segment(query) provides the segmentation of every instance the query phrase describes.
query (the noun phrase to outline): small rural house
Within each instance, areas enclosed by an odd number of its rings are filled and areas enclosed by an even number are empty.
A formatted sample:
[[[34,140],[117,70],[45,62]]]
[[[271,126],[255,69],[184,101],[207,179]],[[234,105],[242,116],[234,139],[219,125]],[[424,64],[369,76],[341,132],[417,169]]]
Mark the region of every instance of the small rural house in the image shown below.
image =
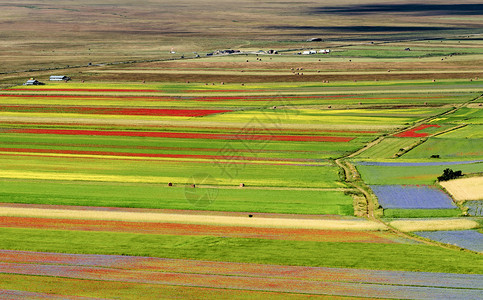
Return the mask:
[[[52,81],[67,81],[71,79],[72,78],[62,75],[52,75],[49,80]]]
[[[44,83],[40,82],[39,81],[32,78],[28,80],[27,79],[27,83],[26,81],[23,85],[44,85]]]

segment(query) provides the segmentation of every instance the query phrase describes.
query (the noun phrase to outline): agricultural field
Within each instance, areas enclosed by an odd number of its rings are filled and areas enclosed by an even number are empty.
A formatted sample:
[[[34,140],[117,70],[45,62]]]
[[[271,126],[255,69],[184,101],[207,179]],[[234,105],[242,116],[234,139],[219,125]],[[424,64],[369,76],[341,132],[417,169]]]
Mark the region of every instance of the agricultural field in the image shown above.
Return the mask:
[[[1,3],[2,41],[0,75],[0,298],[205,299],[296,299],[315,298],[440,299],[444,298],[479,299],[483,289],[481,174],[483,170],[481,4],[473,1],[449,5],[437,1],[426,4],[390,3],[347,0],[322,4],[316,1],[275,2],[191,1],[167,3],[159,0],[140,5],[128,0],[100,3],[60,1]],[[462,172],[462,178],[438,182],[446,168]],[[61,74],[73,78],[69,81],[53,82],[48,77]],[[30,77],[46,85],[22,85]],[[221,49],[237,49],[229,55]]]

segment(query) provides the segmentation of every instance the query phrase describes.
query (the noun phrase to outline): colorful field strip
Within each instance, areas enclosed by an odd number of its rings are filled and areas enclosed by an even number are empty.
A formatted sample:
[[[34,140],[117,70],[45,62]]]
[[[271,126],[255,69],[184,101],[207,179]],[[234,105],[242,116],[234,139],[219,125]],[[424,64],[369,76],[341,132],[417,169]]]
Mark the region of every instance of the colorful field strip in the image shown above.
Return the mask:
[[[36,275],[45,276],[61,276],[65,278],[98,279],[110,281],[146,283],[162,285],[175,285],[230,289],[336,295],[360,297],[372,297],[410,299],[433,299],[454,298],[477,299],[482,291],[482,275],[468,275],[444,273],[429,273],[382,271],[315,267],[302,267],[237,263],[167,259],[106,255],[79,255],[18,251],[2,251],[1,254],[0,273]]]
[[[413,232],[414,234],[433,240],[443,243],[455,245],[464,248],[474,251],[483,253],[483,234],[475,230],[454,230],[450,231],[423,231]]]
[[[425,137],[429,135],[430,134],[426,133],[417,132],[423,130],[430,127],[441,127],[440,125],[430,124],[424,124],[415,128],[405,131],[401,133],[393,135],[396,137]]]
[[[221,113],[231,112],[231,110],[225,110],[191,109],[162,109],[140,108],[123,108],[101,107],[64,106],[20,106],[22,105],[8,106],[4,105],[0,107],[0,112],[14,112],[45,113],[61,113],[66,114],[70,113],[81,114],[95,114],[118,115],[162,116],[173,116],[194,117],[198,117]]]
[[[86,92],[84,91],[91,92],[161,92],[161,90],[147,89],[102,89],[84,88],[86,89],[80,88],[10,88],[8,89],[1,89],[4,91],[56,91],[77,92]]]
[[[377,196],[379,203],[384,209],[454,209],[456,206],[450,197],[442,191],[433,187],[427,186],[391,185],[370,185],[371,188]]]
[[[97,298],[84,297],[80,297],[68,295],[58,295],[50,293],[41,293],[24,291],[14,290],[0,289],[0,297],[3,299],[60,299],[74,300],[79,299],[95,299]]]
[[[343,231],[339,230],[327,230],[305,229],[247,227],[223,226],[168,223],[151,223],[97,220],[63,219],[23,217],[4,217],[0,216],[0,227],[33,228],[90,231],[98,231],[129,232],[151,234],[184,235],[200,235],[229,237],[285,240],[306,241],[335,242],[362,243],[392,243],[403,242],[403,239],[398,239],[386,232]]]
[[[97,208],[76,207],[68,209],[46,206],[24,206],[1,206],[0,215],[8,217],[77,219],[111,221],[160,223],[194,224],[216,226],[271,228],[312,229],[320,230],[341,231],[383,231],[388,228],[384,225],[377,222],[361,219],[349,218],[351,219],[343,219],[325,218],[321,216],[317,218],[312,218],[293,216],[288,217],[283,215],[258,214],[254,217],[250,218],[247,214],[242,215],[238,213],[234,215],[225,213],[219,215],[211,214],[208,212],[196,212],[190,213],[173,211],[165,212],[161,210],[128,209],[110,208],[107,210],[101,207]]]
[[[29,153],[41,153],[64,154],[90,155],[99,156],[108,156],[131,157],[161,158],[186,158],[197,159],[220,160],[268,161],[282,161],[305,162],[316,162],[319,160],[313,159],[298,159],[262,157],[241,156],[211,155],[200,155],[178,154],[141,153],[122,152],[102,151],[92,151],[70,150],[43,149],[21,148],[0,148],[0,152]]]
[[[71,135],[81,135],[104,136],[122,136],[145,137],[173,138],[192,139],[215,139],[238,140],[268,140],[285,141],[330,142],[348,142],[356,138],[354,137],[319,136],[287,135],[272,135],[250,134],[219,134],[197,133],[164,132],[153,132],[131,131],[111,131],[89,130],[73,130],[51,129],[11,129],[6,132],[19,133],[42,134]]]

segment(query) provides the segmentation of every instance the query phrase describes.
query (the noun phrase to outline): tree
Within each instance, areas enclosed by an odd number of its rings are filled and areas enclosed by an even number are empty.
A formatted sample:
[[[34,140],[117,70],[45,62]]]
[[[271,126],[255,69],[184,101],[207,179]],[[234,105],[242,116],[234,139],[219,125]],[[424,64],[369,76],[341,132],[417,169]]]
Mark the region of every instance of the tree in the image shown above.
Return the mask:
[[[455,179],[462,176],[462,172],[461,170],[457,171],[452,171],[454,170],[448,168],[444,170],[442,175],[437,178],[439,182],[440,181],[447,181],[453,179]]]

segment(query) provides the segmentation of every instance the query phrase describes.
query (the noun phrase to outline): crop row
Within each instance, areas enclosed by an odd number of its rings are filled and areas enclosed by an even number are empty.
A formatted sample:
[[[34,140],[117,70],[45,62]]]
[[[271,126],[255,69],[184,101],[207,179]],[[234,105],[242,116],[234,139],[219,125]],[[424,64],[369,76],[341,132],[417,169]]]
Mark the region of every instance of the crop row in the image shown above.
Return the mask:
[[[306,141],[329,142],[349,142],[356,137],[344,137],[324,136],[280,135],[243,134],[220,134],[198,133],[157,132],[124,131],[112,131],[90,130],[76,130],[54,129],[13,129],[6,132],[17,133],[40,134],[71,135],[104,136],[121,136],[140,137],[173,138],[204,139],[242,140],[265,140],[288,141]]]
[[[231,226],[223,226],[192,224],[118,221],[72,219],[21,217],[4,217],[0,216],[0,227],[50,229],[88,231],[127,232],[149,234],[210,236],[241,238],[248,238],[305,241],[335,242],[352,243],[403,243],[404,239],[397,239],[386,232],[354,231],[310,229],[274,228]]]
[[[188,110],[190,109],[165,109],[143,108],[131,108],[109,107],[96,107],[74,106],[23,106],[19,105],[11,106],[4,105],[0,107],[0,112],[21,112],[44,113],[57,113],[68,114],[72,113],[81,114],[96,114],[119,115],[129,115],[152,116],[174,116],[195,117],[199,117],[213,114],[230,112],[230,110],[218,110],[196,109]]]

